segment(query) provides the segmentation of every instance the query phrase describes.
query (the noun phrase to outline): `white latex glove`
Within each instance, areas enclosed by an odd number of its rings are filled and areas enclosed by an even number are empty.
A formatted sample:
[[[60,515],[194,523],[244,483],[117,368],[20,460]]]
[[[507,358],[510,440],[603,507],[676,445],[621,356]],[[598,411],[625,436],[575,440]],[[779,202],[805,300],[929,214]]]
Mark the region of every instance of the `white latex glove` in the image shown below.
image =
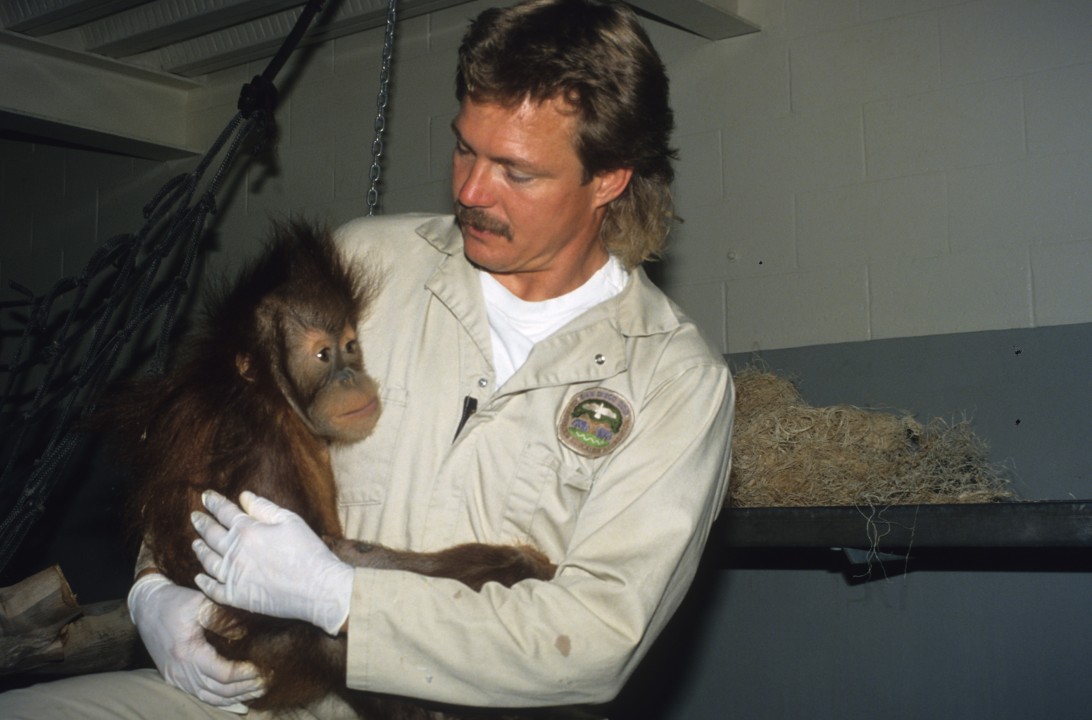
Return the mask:
[[[197,575],[196,584],[215,602],[270,616],[304,620],[321,628],[331,635],[337,635],[348,616],[353,584],[354,568],[340,560],[298,515],[250,492],[240,494],[241,508],[220,494],[207,490],[201,499],[211,515],[199,511],[192,514],[192,523],[201,537],[192,545],[207,574]]]
[[[128,594],[128,605],[131,617],[150,656],[167,683],[180,689],[211,705],[235,712],[244,713],[248,710],[243,703],[260,697],[264,692],[264,686],[256,667],[250,663],[234,662],[221,658],[205,638],[202,626],[215,606],[199,591],[176,585],[162,574],[154,573],[138,578]]]

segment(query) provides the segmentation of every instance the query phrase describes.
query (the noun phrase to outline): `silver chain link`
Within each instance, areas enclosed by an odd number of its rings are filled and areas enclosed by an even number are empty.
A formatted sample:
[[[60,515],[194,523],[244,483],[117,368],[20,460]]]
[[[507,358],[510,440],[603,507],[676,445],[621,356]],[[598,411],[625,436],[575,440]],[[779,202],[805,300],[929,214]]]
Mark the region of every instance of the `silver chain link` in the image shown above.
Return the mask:
[[[377,99],[377,113],[374,123],[375,135],[372,145],[372,162],[369,173],[370,185],[367,196],[368,216],[375,215],[379,199],[378,184],[381,172],[380,160],[383,152],[383,142],[382,137],[386,124],[386,116],[389,97],[389,87],[393,49],[394,32],[396,21],[396,10],[397,0],[389,0]]]

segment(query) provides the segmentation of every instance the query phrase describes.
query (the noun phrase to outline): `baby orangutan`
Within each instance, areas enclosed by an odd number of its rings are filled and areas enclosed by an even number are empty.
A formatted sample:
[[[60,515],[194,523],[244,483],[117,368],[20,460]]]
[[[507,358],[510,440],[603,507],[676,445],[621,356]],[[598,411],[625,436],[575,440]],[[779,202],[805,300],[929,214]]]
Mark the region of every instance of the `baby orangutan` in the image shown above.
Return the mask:
[[[381,414],[376,382],[366,374],[355,330],[367,308],[375,283],[343,262],[328,233],[299,222],[277,227],[264,254],[208,305],[205,327],[188,345],[182,364],[168,376],[135,382],[105,413],[115,427],[123,455],[139,482],[132,499],[134,524],[154,556],[156,567],[176,584],[192,587],[201,567],[190,545],[196,537],[190,521],[191,512],[202,509],[201,493],[213,489],[236,502],[246,489],[300,515],[342,560],[356,566],[396,569],[459,580],[478,591],[488,581],[510,586],[526,578],[551,579],[556,567],[535,548],[465,544],[436,553],[411,553],[344,539],[338,517],[336,488],[329,458],[329,446],[360,441],[372,432]],[[206,637],[222,656],[234,660],[249,660],[261,670],[268,691],[250,706],[263,710],[302,706],[332,692],[342,693],[364,718],[435,718],[439,715],[411,702],[345,689],[346,642],[306,622],[267,617],[219,605]]]

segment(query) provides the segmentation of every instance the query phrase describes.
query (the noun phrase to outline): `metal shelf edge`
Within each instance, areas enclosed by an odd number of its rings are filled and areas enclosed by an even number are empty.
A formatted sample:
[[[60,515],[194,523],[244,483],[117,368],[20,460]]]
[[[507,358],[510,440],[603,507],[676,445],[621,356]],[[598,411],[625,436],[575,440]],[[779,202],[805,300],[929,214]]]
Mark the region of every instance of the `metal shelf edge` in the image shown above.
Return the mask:
[[[886,506],[725,508],[717,523],[722,545],[731,548],[881,548],[885,550],[913,548],[1017,548],[1092,547],[1092,500],[1071,501],[1029,501],[982,504],[931,504]]]

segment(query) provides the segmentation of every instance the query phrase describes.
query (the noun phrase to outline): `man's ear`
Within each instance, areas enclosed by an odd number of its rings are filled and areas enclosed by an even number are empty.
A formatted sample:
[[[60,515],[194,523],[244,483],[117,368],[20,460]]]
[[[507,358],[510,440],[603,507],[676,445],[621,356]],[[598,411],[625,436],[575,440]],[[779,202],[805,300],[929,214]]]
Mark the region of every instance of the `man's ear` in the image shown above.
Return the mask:
[[[594,176],[593,182],[597,183],[596,194],[596,202],[599,207],[606,205],[621,195],[630,181],[633,172],[632,168],[619,168],[600,172]]]

